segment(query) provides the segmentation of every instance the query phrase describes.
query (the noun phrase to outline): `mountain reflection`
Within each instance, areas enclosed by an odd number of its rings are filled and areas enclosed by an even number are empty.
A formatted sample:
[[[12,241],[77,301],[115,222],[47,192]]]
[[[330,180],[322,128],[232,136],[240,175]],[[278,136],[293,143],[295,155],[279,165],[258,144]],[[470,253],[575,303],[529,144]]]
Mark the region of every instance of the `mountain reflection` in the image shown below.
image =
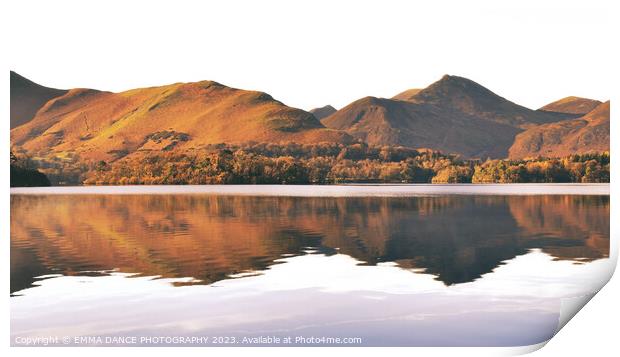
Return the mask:
[[[11,293],[31,286],[37,276],[48,274],[88,274],[115,269],[151,276],[176,277],[192,277],[209,284],[234,274],[264,270],[282,256],[307,254],[317,251],[325,254],[344,253],[371,265],[381,262],[395,262],[403,268],[422,269],[446,284],[469,282],[492,270],[503,262],[537,247],[558,259],[583,262],[605,257],[609,255],[609,196],[455,196],[388,198],[309,198],[185,195],[12,195],[11,200]]]

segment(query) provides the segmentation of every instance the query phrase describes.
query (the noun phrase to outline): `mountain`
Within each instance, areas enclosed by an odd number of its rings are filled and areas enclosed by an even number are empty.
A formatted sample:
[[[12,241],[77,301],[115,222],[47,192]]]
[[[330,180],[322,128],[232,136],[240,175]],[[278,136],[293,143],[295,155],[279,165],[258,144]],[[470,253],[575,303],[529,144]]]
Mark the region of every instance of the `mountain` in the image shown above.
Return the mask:
[[[503,98],[477,83],[468,79],[456,76],[445,75],[443,78],[422,90],[409,100],[414,103],[430,104],[457,112],[475,116],[482,119],[521,128],[526,128],[534,125],[552,122],[571,117],[571,115],[562,113],[550,113],[542,111],[534,111]]]
[[[265,93],[231,88],[212,81],[204,81],[192,83],[178,83],[157,87],[135,89],[120,93],[116,93],[87,89],[71,89],[63,95],[47,102],[30,122],[11,130],[11,144],[31,154],[52,155],[61,156],[75,153],[85,159],[110,160],[136,152],[144,152],[164,150],[192,150],[208,144],[249,142],[297,142],[301,143],[334,142],[348,142],[352,138],[343,132],[325,128],[311,113],[287,106]]]
[[[371,144],[382,145],[399,145],[417,148],[428,148],[448,153],[457,153],[465,157],[505,157],[514,137],[521,130],[510,126],[487,121],[461,113],[456,113],[442,109],[432,105],[409,103],[402,101],[371,97],[366,97],[354,102],[332,115],[324,119],[322,123],[328,127],[345,131],[353,136]]]
[[[10,128],[12,129],[29,121],[34,117],[36,113],[45,103],[51,99],[65,94],[68,91],[58,89],[50,88],[39,85],[10,70]]]
[[[421,91],[421,89],[409,89],[400,93],[393,97],[392,98],[392,99],[399,100],[409,101],[410,99]]]
[[[572,96],[570,96],[548,104],[539,109],[543,111],[576,114],[584,115],[596,108],[599,105],[603,103],[599,101],[590,99]]]
[[[315,116],[316,119],[320,120],[336,112],[337,111],[334,107],[330,105],[326,105],[326,106],[318,108],[315,108],[309,111]]]
[[[117,93],[81,88],[66,91],[43,87],[11,71],[11,143],[13,152],[46,158],[69,159],[76,156],[83,159],[111,161],[125,156],[164,151],[184,152],[200,149],[209,144],[254,142],[275,143],[313,143],[324,142],[349,143],[359,139],[373,145],[396,145],[436,150],[469,158],[496,158],[559,155],[609,149],[609,102],[601,104],[585,115],[580,113],[599,102],[571,96],[537,110],[532,110],[509,101],[477,83],[465,78],[447,75],[424,89],[410,89],[391,98],[364,97],[337,111],[329,105],[309,112],[287,106],[265,93],[231,88],[213,81],[204,81],[135,89]]]
[[[473,81],[460,77],[447,75],[428,87],[417,92],[409,90],[398,95],[399,99],[393,99],[366,97],[352,103],[321,121],[327,127],[345,131],[355,137],[376,145],[401,145],[417,148],[424,147],[448,153],[456,153],[465,157],[486,158],[502,158],[506,157],[516,135],[529,127],[575,117],[575,115],[531,110],[506,100]]]
[[[555,123],[547,124],[531,128],[517,135],[514,143],[509,150],[509,158],[521,158],[542,156],[551,157],[556,157],[593,152],[609,151],[610,147],[610,101],[598,105],[591,111],[585,115],[576,119],[566,120]]]

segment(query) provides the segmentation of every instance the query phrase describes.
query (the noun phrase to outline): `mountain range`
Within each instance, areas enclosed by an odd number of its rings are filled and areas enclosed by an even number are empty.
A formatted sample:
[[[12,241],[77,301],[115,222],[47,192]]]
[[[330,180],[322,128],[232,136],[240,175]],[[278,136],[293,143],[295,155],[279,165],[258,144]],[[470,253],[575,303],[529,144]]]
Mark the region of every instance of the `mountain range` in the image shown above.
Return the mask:
[[[163,150],[192,150],[208,144],[250,142],[297,142],[301,143],[328,142],[349,142],[353,139],[344,132],[326,128],[309,112],[287,106],[265,93],[231,88],[212,81],[204,81],[192,83],[178,83],[159,87],[143,88],[116,93],[87,89],[72,89],[44,104],[29,121],[11,130],[11,144],[34,154],[54,153],[61,154],[74,153],[85,159],[110,160],[133,153]]]
[[[541,125],[576,118],[578,114],[552,111],[532,110],[516,104],[501,97],[473,81],[460,77],[446,75],[438,81],[421,90],[415,89],[406,91],[390,99],[371,97],[366,97],[352,103],[335,113],[323,119],[322,123],[327,127],[345,131],[355,137],[373,144],[384,145],[399,145],[415,147],[427,147],[447,153],[457,153],[465,157],[482,158],[503,158],[507,157],[517,135],[526,130]]]
[[[204,81],[135,89],[117,93],[81,88],[66,90],[43,87],[11,71],[11,145],[14,150],[37,156],[77,154],[82,158],[96,160],[114,160],[123,156],[156,151],[195,151],[208,144],[255,142],[283,143],[287,142],[308,143],[328,142],[349,143],[359,140],[376,145],[390,145],[432,149],[469,158],[520,158],[536,156],[555,156],[609,150],[609,103],[584,98],[568,97],[534,110],[513,103],[477,83],[465,78],[447,75],[424,89],[409,89],[391,98],[364,97],[338,110],[329,105],[308,111],[287,106],[266,93],[232,88],[213,81]]]

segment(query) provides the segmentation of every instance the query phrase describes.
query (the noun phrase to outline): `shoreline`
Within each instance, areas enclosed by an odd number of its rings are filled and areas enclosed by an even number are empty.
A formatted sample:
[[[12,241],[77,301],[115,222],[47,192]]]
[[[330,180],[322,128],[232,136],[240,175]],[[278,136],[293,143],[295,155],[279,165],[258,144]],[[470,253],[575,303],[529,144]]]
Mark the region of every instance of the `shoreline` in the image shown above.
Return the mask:
[[[610,183],[604,183],[540,183],[527,183],[523,184],[352,184],[330,185],[141,185],[119,186],[61,186],[39,187],[10,187],[10,195],[140,195],[191,194],[233,196],[305,197],[409,197],[439,195],[596,195],[610,195]]]

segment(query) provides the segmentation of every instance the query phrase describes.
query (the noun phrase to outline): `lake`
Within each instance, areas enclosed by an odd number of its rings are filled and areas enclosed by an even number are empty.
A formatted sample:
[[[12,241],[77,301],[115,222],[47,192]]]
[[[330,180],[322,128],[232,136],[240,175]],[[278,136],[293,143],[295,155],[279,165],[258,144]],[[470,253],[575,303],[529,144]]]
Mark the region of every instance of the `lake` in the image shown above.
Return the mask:
[[[10,281],[11,345],[20,346],[50,338],[54,345],[127,345],[284,346],[288,345],[411,346],[525,346],[547,341],[557,330],[563,306],[569,299],[598,292],[611,268],[609,257],[609,185],[527,185],[422,185],[68,187],[11,189]]]

